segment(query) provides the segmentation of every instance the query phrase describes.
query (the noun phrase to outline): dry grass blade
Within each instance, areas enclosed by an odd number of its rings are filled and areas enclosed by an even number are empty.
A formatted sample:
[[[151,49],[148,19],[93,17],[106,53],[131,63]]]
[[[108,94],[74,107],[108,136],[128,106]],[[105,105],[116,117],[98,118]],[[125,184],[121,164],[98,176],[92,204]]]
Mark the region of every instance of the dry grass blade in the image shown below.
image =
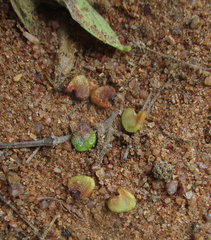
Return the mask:
[[[86,219],[82,213],[78,210],[71,206],[67,204],[62,201],[59,201],[60,204],[63,209],[67,211],[71,214],[72,214],[77,218],[83,221],[86,221]]]
[[[1,195],[0,196],[0,201],[4,202],[6,204],[12,209],[13,209],[14,212],[27,224],[33,229],[35,235],[39,235],[39,230],[30,222],[21,215],[23,214],[20,214],[18,210],[17,210],[15,206],[14,206],[6,199]]]
[[[66,211],[67,211],[71,214],[73,214],[76,218],[81,220],[86,221],[86,219],[82,213],[78,210],[68,204],[67,205],[64,201],[51,197],[40,197],[36,199],[39,201],[48,200],[50,200],[55,201],[59,203],[62,208]]]
[[[54,223],[57,219],[58,217],[59,219],[60,215],[56,215],[52,220],[48,227],[47,228],[39,238],[40,240],[44,240],[46,237],[48,233],[52,227]]]
[[[55,66],[55,79],[52,81],[50,82],[52,83],[55,90],[62,90],[63,86],[63,83],[68,76],[70,76],[70,73],[73,67],[74,67],[75,59],[75,55],[74,57],[75,51],[76,51],[74,42],[69,37],[68,32],[69,32],[67,27],[61,27],[60,32],[59,30],[60,42],[60,47],[57,53],[59,62],[58,65]]]
[[[189,66],[187,67],[192,68],[197,70],[201,70],[209,72],[211,72],[211,69],[209,68],[205,68],[200,66],[194,65],[196,64],[189,63],[183,60],[178,59],[162,53],[154,50],[147,47],[146,47],[144,43],[140,42],[137,41],[135,44],[136,47],[137,45],[140,49],[144,49],[163,58],[169,59],[175,62],[178,62],[184,66]]]

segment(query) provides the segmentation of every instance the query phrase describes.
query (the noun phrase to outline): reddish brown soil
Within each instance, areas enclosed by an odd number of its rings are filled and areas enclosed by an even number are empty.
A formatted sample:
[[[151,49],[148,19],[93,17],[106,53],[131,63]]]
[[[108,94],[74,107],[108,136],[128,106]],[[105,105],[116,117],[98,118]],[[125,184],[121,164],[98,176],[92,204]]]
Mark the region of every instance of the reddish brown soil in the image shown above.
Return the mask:
[[[40,7],[38,15],[42,28],[41,34],[37,36],[40,41],[40,45],[33,44],[24,37],[20,27],[20,22],[8,1],[0,2],[0,142],[31,141],[48,137],[53,133],[57,136],[70,135],[69,124],[75,130],[80,122],[92,126],[105,121],[117,109],[121,111],[113,123],[113,128],[121,134],[110,136],[104,135],[97,147],[85,152],[78,152],[68,143],[53,147],[42,147],[29,163],[25,163],[35,148],[0,150],[0,183],[1,195],[10,201],[24,217],[43,233],[55,215],[60,214],[45,239],[94,239],[99,240],[148,239],[196,239],[200,240],[211,239],[211,88],[203,83],[210,72],[194,68],[159,56],[137,47],[137,41],[143,42],[148,48],[205,68],[211,68],[211,56],[210,52],[211,42],[211,7],[209,1],[183,1],[147,1],[127,0],[123,1],[110,1],[112,7],[102,6],[96,8],[113,28],[122,44],[133,46],[131,52],[121,52],[103,44],[93,38],[74,22],[70,21],[70,38],[75,45],[74,62],[70,77],[83,73],[89,80],[92,87],[107,85],[114,87],[117,93],[110,109],[101,109],[89,100],[81,101],[63,91],[56,91],[47,79],[46,74],[54,78],[54,66],[58,61],[59,37],[58,32],[61,24],[58,15],[65,10],[47,9],[47,4]],[[7,204],[0,202],[0,239],[36,239],[34,232]],[[150,91],[153,97],[167,80],[171,80],[152,107],[141,129],[133,134],[126,133],[121,124],[121,112],[128,107],[134,108],[137,113],[142,107]],[[74,199],[67,187],[67,179],[77,175],[86,175],[94,178],[96,187],[91,196],[84,200]],[[129,212],[117,214],[110,211],[107,206],[108,199],[114,196],[119,185],[127,189],[135,196],[137,202],[136,207]],[[167,183],[154,177],[152,170],[156,162],[165,161],[174,168],[173,182]],[[11,171],[16,173],[24,190],[18,189],[18,196],[12,196],[8,188],[8,175]],[[39,201],[37,197],[52,197],[63,201],[84,216],[85,220],[64,210],[56,200]],[[113,147],[103,156],[103,147],[110,143]],[[23,75],[16,82],[13,78],[19,74]],[[69,81],[65,80],[64,85]]]

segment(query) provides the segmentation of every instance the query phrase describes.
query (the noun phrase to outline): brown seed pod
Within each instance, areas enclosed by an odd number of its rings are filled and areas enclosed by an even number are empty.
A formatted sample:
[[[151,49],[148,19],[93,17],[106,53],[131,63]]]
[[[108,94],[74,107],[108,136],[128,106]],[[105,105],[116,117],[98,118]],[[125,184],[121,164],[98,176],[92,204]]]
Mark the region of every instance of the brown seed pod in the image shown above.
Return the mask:
[[[88,98],[90,93],[89,82],[87,78],[83,75],[77,75],[72,79],[66,87],[65,92],[70,93],[73,91],[75,92],[75,94],[76,98],[80,100],[84,100]]]
[[[114,88],[110,86],[103,86],[98,88],[97,88],[92,91],[90,95],[91,101],[98,106],[106,109],[111,107],[111,103],[108,101],[112,99],[116,96],[116,92]]]

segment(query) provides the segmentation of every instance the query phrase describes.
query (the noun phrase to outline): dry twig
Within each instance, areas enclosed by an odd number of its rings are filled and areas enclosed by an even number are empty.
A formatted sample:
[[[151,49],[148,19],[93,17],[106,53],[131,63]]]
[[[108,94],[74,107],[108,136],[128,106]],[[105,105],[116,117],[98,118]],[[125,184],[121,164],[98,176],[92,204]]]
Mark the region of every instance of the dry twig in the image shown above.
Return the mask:
[[[33,229],[35,235],[39,235],[39,231],[35,226],[22,216],[22,214],[20,214],[18,210],[17,210],[15,206],[14,206],[6,199],[0,194],[0,201],[4,202],[6,204],[12,209],[13,209],[14,212],[27,224]]]
[[[48,233],[52,227],[57,218],[61,217],[60,216],[59,214],[57,215],[53,218],[51,222],[47,228],[39,238],[40,240],[44,240],[46,237]]]
[[[165,130],[163,130],[163,133],[171,139],[179,142],[191,144],[194,144],[194,141],[183,139],[181,137],[175,136],[167,131]]]
[[[148,114],[151,108],[157,99],[160,95],[161,93],[164,89],[169,83],[171,80],[170,78],[167,82],[162,85],[158,92],[155,96],[150,102],[149,106],[147,108],[146,113]]]
[[[97,130],[98,138],[97,147],[99,150],[98,159],[95,160],[99,163],[101,163],[102,162],[105,155],[112,147],[113,146],[109,143],[113,140],[113,136],[116,135],[117,135],[117,131],[112,127],[113,122],[120,112],[121,111],[117,110],[112,114],[112,116],[108,118],[105,122],[98,124],[94,125],[96,126],[93,128]],[[118,134],[121,135],[121,134],[122,133]]]
[[[0,142],[0,149],[22,148],[39,147],[43,146],[50,147],[54,147],[59,144],[61,144],[65,142],[70,140],[71,136],[71,135],[62,136],[60,137],[56,137],[53,133],[52,136],[48,138],[45,138],[41,140],[31,141],[22,142],[4,143]],[[96,125],[96,126],[93,128],[98,130],[98,136],[100,140],[102,137],[112,124],[115,118],[116,118],[120,111],[118,110],[116,111],[115,111],[113,115],[104,122]],[[32,155],[32,159],[39,149],[34,151],[27,161],[27,163],[31,161],[31,157]]]
[[[180,63],[184,66],[189,66],[187,67],[193,68],[197,70],[201,70],[209,72],[211,72],[211,69],[209,68],[205,68],[200,66],[194,65],[196,64],[189,63],[183,60],[178,59],[162,53],[155,50],[153,50],[147,47],[146,46],[144,43],[140,42],[137,41],[135,45],[139,47],[141,49],[143,49],[155,54],[163,58],[169,59],[175,62],[179,62]]]
[[[43,240],[45,239],[52,226],[58,217],[60,217],[60,215],[59,214],[55,216],[47,228],[41,236],[40,233],[38,229],[30,222],[22,216],[16,208],[16,207],[12,205],[9,201],[10,200],[5,199],[0,193],[0,201],[1,201],[9,206],[23,221],[33,229],[34,233],[38,238],[38,239]]]
[[[59,144],[61,144],[67,141],[69,141],[71,136],[70,135],[59,137],[57,137],[52,134],[52,136],[48,138],[45,138],[41,140],[31,141],[22,142],[4,143],[1,142],[0,145],[0,149],[4,149],[19,148],[23,148],[38,147],[45,146],[50,147],[54,147]]]
[[[31,161],[36,154],[37,154],[41,147],[37,147],[29,157],[26,161],[27,164]]]

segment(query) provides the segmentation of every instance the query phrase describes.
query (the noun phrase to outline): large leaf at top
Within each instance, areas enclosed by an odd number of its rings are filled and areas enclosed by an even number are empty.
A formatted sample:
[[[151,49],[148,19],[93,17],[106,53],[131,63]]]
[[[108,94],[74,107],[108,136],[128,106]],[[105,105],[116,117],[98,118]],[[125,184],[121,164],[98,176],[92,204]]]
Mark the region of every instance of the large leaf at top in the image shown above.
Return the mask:
[[[13,7],[15,11],[21,20],[22,22],[29,32],[36,35],[38,32],[38,28],[39,24],[37,24],[37,19],[35,16],[34,12],[36,8],[40,1],[52,4],[58,3],[68,9],[73,19],[79,23],[82,27],[94,36],[105,43],[110,45],[116,48],[121,50],[128,51],[131,49],[129,46],[124,46],[120,43],[118,38],[114,32],[109,25],[86,0],[10,0]]]
[[[131,49],[129,46],[124,46],[120,43],[118,38],[107,22],[105,21],[101,15],[97,13],[95,9],[85,0],[63,0],[73,19],[79,23],[82,27],[94,36],[105,43],[106,43],[118,49],[128,51]]]

